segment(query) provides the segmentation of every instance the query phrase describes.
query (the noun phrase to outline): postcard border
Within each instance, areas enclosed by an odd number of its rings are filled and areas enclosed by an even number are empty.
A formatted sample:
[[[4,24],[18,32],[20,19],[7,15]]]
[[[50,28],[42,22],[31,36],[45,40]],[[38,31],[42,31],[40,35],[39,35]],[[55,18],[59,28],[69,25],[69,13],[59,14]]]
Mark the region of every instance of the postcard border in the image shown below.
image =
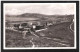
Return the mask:
[[[3,46],[3,40],[2,42],[3,38],[3,36],[4,32],[3,34],[4,30],[4,26],[3,28],[4,24],[4,21],[3,23],[4,19],[3,16],[4,18],[4,13],[3,13],[4,11],[3,8],[4,10],[3,5],[5,3],[76,3],[76,30],[77,28],[76,33],[76,41],[77,45],[76,43],[76,49],[75,50],[79,49],[79,40],[78,42],[79,38],[79,9],[78,5],[79,7],[79,2],[77,1],[25,1],[27,2],[23,1],[1,1],[1,48],[2,46],[1,50],[5,50]],[[12,50],[11,48],[10,50]],[[19,50],[18,48],[17,50]],[[14,48],[14,50],[15,50],[15,49]]]

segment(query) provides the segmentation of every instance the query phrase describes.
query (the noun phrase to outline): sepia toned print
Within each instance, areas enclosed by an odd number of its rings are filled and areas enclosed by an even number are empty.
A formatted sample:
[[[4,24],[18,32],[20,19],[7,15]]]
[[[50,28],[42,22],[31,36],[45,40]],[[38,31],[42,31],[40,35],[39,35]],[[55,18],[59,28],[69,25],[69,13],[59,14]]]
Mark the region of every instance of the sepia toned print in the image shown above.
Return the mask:
[[[75,49],[76,47],[76,4],[74,3],[5,3],[4,6],[4,38],[3,36],[4,42],[3,42],[4,44],[4,49]]]

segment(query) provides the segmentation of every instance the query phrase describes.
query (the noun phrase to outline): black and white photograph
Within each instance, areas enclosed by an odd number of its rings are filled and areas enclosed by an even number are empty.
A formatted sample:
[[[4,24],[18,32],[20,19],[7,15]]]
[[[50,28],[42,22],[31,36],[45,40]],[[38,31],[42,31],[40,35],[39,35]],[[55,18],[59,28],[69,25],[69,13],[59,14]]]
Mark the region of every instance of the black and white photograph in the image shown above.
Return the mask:
[[[76,49],[76,3],[4,3],[3,6],[3,11],[4,9],[3,14],[4,18],[3,22],[4,26],[3,24],[4,29],[3,34],[3,48],[6,49]]]

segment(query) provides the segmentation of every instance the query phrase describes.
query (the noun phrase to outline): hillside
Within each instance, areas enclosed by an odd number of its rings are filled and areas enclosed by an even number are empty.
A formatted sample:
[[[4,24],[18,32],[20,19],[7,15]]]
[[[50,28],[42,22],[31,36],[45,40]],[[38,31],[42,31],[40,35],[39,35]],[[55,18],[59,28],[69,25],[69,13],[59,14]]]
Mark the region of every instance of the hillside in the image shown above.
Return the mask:
[[[74,15],[47,15],[35,13],[23,13],[25,14],[17,15],[6,15],[6,21],[23,21],[36,20],[40,20],[41,22],[41,20],[54,21],[59,21],[57,22],[64,21],[72,21],[74,19]]]
[[[33,17],[42,18],[55,17],[60,17],[58,18],[65,17],[71,17],[72,16],[73,17],[75,15],[48,15],[36,13],[23,13],[25,14],[15,15],[6,15],[6,17]]]

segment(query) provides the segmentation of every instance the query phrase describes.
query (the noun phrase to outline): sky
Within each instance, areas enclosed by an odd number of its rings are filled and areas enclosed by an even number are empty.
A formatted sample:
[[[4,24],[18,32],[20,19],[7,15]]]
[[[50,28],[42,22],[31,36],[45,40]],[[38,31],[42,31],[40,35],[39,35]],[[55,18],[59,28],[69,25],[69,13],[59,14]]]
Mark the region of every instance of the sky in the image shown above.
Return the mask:
[[[56,15],[54,14],[58,15],[56,14],[61,15],[69,14],[67,15],[72,14],[74,14],[76,10],[76,4],[74,3],[4,3],[4,12],[5,14],[14,15],[18,15],[26,13],[37,13],[49,15]]]

